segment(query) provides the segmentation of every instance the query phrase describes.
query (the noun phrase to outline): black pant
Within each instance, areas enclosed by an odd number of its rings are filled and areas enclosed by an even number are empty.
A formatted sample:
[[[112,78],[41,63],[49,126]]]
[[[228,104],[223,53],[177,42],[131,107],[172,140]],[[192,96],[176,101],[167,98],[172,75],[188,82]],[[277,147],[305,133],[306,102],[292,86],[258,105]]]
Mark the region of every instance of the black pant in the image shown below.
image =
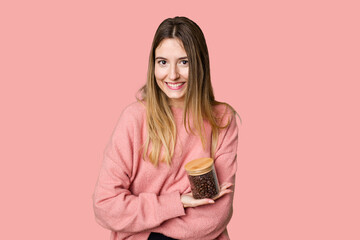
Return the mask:
[[[152,232],[151,233],[148,239],[149,240],[177,240],[170,237],[168,237],[160,233]]]

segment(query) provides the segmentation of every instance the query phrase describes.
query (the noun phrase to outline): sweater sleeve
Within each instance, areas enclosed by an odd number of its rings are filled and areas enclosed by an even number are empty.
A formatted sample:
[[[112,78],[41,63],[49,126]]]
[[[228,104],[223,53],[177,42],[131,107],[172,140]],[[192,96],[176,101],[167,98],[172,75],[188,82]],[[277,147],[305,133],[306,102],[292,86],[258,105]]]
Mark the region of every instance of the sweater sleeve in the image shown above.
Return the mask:
[[[178,217],[168,220],[159,227],[151,231],[162,233],[167,236],[178,239],[197,240],[204,240],[215,239],[224,232],[232,216],[233,210],[232,206],[234,193],[229,193],[216,200],[214,204],[204,205],[192,208],[193,207],[186,208],[186,215]],[[238,130],[237,128],[235,115],[232,115],[230,125],[225,129],[223,129],[219,136],[219,144],[215,156],[214,162],[217,175],[220,184],[227,182],[235,183],[235,175],[237,168],[237,160]],[[232,190],[234,190],[234,186],[232,186]]]
[[[93,207],[96,221],[102,226],[113,231],[131,233],[135,233],[147,230],[158,226],[165,221],[172,218],[185,215],[185,212],[180,200],[180,192],[174,192],[162,195],[157,195],[154,193],[141,192],[138,196],[132,194],[129,189],[131,182],[133,163],[133,152],[134,130],[137,121],[134,113],[125,109],[122,113],[110,140],[104,152],[104,157],[93,195]]]

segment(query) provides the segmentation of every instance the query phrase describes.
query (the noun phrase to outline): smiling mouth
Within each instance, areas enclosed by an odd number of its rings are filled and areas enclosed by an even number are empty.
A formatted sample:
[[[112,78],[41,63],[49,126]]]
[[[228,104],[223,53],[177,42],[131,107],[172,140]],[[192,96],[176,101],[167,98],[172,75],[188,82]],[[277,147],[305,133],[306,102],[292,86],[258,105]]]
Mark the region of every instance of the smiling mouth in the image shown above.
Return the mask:
[[[182,87],[185,83],[186,82],[176,83],[175,84],[166,82],[166,85],[172,90],[178,90],[182,88]]]

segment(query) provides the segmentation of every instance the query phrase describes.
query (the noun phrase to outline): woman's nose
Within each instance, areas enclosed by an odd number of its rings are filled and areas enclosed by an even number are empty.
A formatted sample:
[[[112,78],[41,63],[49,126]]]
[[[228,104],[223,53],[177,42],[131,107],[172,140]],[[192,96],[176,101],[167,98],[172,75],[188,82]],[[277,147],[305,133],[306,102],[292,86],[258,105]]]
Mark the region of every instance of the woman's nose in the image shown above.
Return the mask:
[[[179,77],[178,70],[176,66],[171,66],[170,69],[169,78],[172,80],[174,80],[178,78]]]

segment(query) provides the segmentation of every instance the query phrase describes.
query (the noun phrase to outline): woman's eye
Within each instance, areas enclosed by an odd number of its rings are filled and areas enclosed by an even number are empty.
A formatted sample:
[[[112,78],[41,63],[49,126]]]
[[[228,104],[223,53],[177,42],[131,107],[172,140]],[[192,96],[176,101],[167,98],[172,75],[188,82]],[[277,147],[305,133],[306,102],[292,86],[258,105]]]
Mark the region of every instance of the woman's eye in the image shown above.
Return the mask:
[[[166,63],[166,61],[164,60],[160,60],[159,59],[158,64],[163,65],[167,64]],[[180,62],[184,65],[187,65],[188,64],[188,60],[183,60]]]

